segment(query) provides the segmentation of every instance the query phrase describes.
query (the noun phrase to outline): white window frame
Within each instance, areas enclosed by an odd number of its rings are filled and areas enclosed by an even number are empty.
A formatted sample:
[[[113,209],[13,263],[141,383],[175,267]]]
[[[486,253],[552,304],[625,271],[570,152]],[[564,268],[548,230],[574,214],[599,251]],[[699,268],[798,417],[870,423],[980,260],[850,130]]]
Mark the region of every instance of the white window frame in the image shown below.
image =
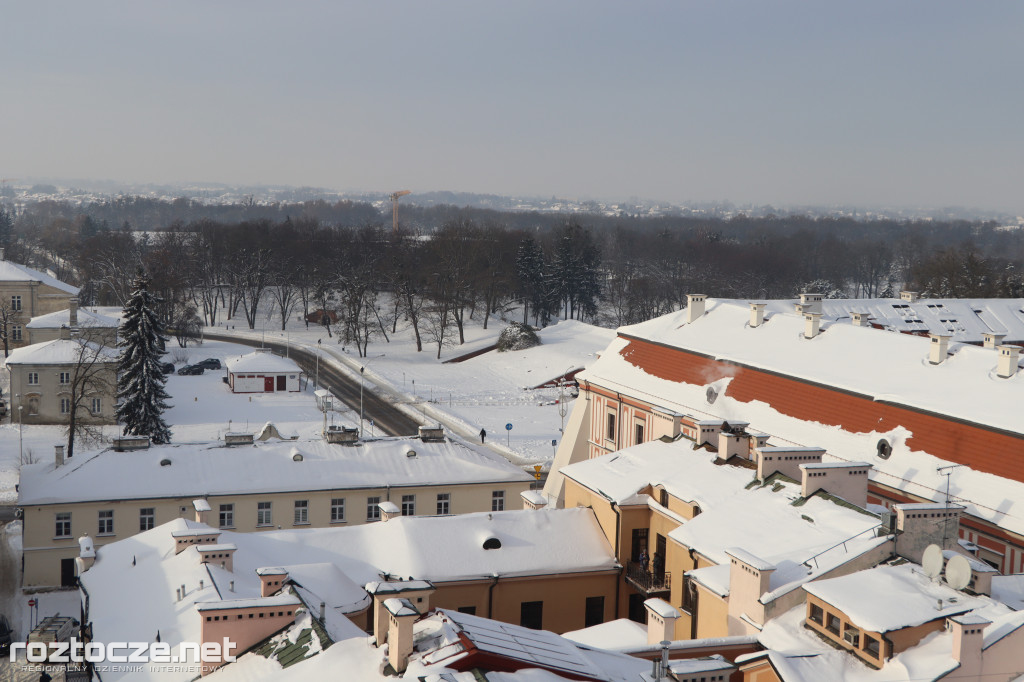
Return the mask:
[[[11,336],[11,340],[17,342],[23,340],[23,330],[21,325],[12,325]]]
[[[505,511],[505,490],[497,490],[492,492],[492,512]]]
[[[33,386],[39,386],[39,376],[38,372],[27,372],[27,384]]]
[[[69,385],[71,382],[71,373],[66,371],[61,371],[59,374],[59,383],[62,385]]]
[[[450,493],[438,493],[436,504],[437,504],[436,511],[437,515],[450,515],[450,509],[451,497]]]
[[[367,498],[367,514],[366,519],[368,522],[373,521],[377,521],[381,518],[379,506],[381,499],[379,496],[371,496]]]
[[[403,495],[401,503],[401,516],[412,516],[416,515],[416,498],[415,494],[410,494],[408,495]]]
[[[98,530],[97,535],[114,535],[114,515],[113,510],[98,510]]]
[[[273,526],[273,518],[272,501],[257,501],[257,521],[256,525],[259,527]]]
[[[65,415],[70,414],[71,410],[71,399],[63,396],[60,400],[60,413]]]
[[[140,508],[139,519],[140,532],[144,532],[155,527],[155,508]]]
[[[91,408],[92,414],[97,415],[102,412],[102,402],[101,398],[91,398]]]
[[[345,498],[331,498],[331,514],[330,519],[331,523],[339,523],[345,521]]]
[[[219,504],[219,515],[218,520],[219,524],[219,528],[234,528],[234,504],[228,503],[230,504]]]
[[[72,538],[72,512],[57,512],[55,516],[55,538]]]
[[[19,312],[23,310],[22,301],[22,295],[11,295],[11,309],[15,312]]]
[[[308,500],[296,500],[294,503],[294,525],[309,525],[309,507]]]

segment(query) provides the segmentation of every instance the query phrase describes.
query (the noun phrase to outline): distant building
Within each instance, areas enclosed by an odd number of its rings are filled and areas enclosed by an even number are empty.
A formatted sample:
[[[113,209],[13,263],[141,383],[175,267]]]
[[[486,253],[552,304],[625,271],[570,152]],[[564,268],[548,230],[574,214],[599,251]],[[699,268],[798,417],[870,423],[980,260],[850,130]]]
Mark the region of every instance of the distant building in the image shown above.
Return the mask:
[[[70,308],[70,300],[78,295],[79,288],[69,285],[47,274],[7,260],[4,255],[4,249],[0,247],[0,304],[8,308],[11,314],[8,324],[9,344],[13,349],[30,344],[29,335],[26,328],[32,318],[65,309]]]
[[[61,338],[62,329],[83,329],[91,341],[116,348],[119,323],[118,319],[79,307],[78,298],[70,298],[68,309],[33,317],[25,327],[28,332],[30,344],[35,344]]]
[[[259,351],[226,360],[228,383],[233,393],[296,392],[300,390],[300,377],[302,370],[294,361],[275,355],[268,351]]]

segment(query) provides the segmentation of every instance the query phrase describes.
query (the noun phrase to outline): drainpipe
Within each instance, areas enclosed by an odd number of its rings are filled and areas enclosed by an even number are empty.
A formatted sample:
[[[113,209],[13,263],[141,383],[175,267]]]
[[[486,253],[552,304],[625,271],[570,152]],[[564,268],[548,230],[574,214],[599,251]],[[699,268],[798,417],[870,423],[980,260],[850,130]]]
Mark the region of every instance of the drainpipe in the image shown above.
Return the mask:
[[[491,584],[488,589],[488,605],[487,618],[493,619],[493,591],[499,580],[499,576],[496,573],[492,575],[493,579]]]
[[[615,442],[616,451],[622,448],[618,445],[620,444],[623,429],[622,418],[622,400],[621,393],[616,392],[618,403],[617,408],[617,428]]]
[[[621,518],[620,509],[614,501],[611,501],[611,507],[616,516],[614,556],[618,563],[619,558]],[[619,619],[620,603],[620,586],[623,579],[623,572],[625,569],[624,565],[620,565],[619,575],[616,581],[614,614],[616,619]]]

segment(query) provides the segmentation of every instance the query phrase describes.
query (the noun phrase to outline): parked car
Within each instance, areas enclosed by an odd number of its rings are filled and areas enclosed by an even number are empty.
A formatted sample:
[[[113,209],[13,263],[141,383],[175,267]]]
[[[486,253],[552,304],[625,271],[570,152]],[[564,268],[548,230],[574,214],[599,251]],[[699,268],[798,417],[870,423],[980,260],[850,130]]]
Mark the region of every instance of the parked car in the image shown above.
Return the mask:
[[[196,365],[186,365],[177,370],[177,375],[202,375],[205,370],[202,366]]]
[[[222,368],[221,362],[217,359],[209,358],[196,363],[196,367],[197,366],[207,369],[218,370]]]
[[[161,367],[163,374],[170,374],[174,373],[175,369],[174,364],[167,362],[169,363],[164,363]]]
[[[0,654],[6,655],[9,649],[13,639],[13,632],[10,624],[6,616],[0,614]]]

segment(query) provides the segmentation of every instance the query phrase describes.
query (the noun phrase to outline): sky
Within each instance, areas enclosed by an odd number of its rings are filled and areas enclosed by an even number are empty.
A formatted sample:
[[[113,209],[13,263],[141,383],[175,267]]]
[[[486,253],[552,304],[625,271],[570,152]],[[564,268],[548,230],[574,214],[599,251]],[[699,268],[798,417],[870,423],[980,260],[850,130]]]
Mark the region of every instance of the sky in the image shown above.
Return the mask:
[[[216,183],[314,186],[346,191],[435,190],[613,200],[635,197],[683,203],[728,200],[738,204],[968,207],[1024,213],[1024,45],[1024,2],[765,1],[441,0],[308,1],[40,2],[0,0],[0,177],[93,178],[132,183]]]

